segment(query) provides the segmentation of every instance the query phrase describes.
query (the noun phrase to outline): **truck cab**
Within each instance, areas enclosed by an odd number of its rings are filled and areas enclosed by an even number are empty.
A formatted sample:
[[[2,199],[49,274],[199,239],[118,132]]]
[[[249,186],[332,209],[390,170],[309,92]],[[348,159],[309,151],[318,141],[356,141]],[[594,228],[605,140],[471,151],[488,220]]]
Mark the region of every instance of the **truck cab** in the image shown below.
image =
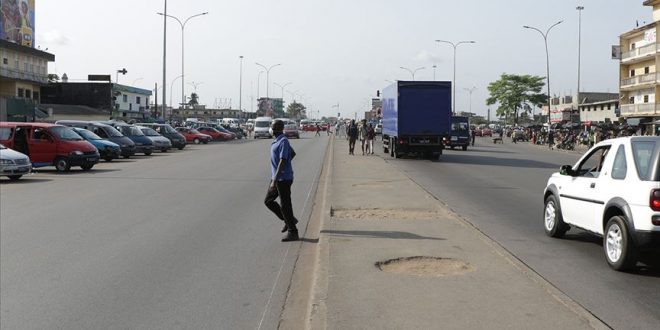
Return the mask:
[[[470,143],[471,139],[471,134],[469,122],[469,118],[462,116],[451,116],[451,128],[449,140],[445,139],[445,146],[450,147],[448,148],[453,149],[456,147],[461,147],[463,151],[466,151]]]

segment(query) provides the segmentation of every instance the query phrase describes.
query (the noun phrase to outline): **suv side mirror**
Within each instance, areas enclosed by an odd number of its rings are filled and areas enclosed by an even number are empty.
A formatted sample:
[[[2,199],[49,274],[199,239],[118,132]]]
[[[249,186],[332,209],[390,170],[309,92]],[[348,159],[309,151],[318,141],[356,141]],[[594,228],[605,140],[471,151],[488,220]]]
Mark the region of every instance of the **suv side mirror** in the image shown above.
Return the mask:
[[[574,176],[574,172],[571,165],[562,165],[560,168],[560,172],[558,172],[562,175]]]

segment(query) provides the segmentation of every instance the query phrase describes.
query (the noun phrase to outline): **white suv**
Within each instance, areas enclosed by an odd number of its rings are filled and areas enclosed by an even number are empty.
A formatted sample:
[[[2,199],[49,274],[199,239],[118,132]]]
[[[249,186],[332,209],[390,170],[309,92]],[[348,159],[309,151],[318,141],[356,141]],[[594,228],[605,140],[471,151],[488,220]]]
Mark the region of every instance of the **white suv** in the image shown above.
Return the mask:
[[[548,181],[544,194],[544,226],[546,234],[552,237],[562,237],[573,225],[603,237],[603,246],[608,264],[615,270],[626,270],[636,265],[639,249],[660,247],[660,137],[625,137],[600,142],[588,151],[574,166],[566,165],[562,166],[559,173],[552,174]]]

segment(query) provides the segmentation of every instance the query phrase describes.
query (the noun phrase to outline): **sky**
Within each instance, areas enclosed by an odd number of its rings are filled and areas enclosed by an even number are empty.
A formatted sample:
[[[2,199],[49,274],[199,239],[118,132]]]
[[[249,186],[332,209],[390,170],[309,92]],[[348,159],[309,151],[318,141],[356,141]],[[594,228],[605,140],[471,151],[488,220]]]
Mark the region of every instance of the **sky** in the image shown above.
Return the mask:
[[[652,22],[652,9],[642,5],[643,0],[452,0],[167,0],[168,14],[182,19],[205,11],[209,14],[191,19],[185,26],[185,93],[198,92],[200,102],[210,108],[229,106],[255,112],[257,96],[283,97],[288,105],[293,97],[308,108],[308,116],[318,118],[322,116],[362,117],[377,92],[395,80],[412,80],[411,74],[399,67],[413,69],[426,67],[415,74],[415,80],[434,80],[452,81],[453,77],[453,47],[434,41],[439,39],[457,42],[471,40],[476,43],[458,45],[456,59],[456,110],[487,115],[488,83],[497,80],[502,73],[546,76],[545,46],[540,33],[521,27],[526,24],[543,30],[563,19],[549,34],[551,94],[566,95],[577,91],[578,43],[578,5],[582,6],[581,90],[588,92],[618,92],[619,62],[611,59],[611,46],[619,43],[619,35],[640,25]],[[36,0],[36,46],[55,55],[57,60],[49,64],[49,73],[66,74],[71,81],[85,80],[88,74],[111,74],[114,81],[117,70],[125,68],[128,72],[119,76],[119,83],[152,90],[163,82],[163,17],[156,14],[164,10],[164,0]],[[166,100],[178,104],[181,100],[181,72],[181,26],[173,19],[167,18]],[[266,75],[257,76],[261,70],[257,62],[267,66],[282,64],[270,69],[268,89]],[[240,94],[241,62],[239,56],[243,56],[242,89]],[[284,91],[274,83],[286,86]],[[163,98],[160,90],[158,104]]]

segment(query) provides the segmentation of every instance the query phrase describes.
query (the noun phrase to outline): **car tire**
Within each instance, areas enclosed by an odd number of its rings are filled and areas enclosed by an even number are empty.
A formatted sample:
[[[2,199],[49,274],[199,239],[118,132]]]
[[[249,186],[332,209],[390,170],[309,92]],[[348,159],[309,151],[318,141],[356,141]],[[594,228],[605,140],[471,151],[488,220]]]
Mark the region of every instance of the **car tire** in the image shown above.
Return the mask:
[[[66,158],[64,158],[60,157],[55,160],[55,167],[58,172],[65,172],[69,171],[71,166]]]
[[[612,269],[619,271],[627,270],[635,266],[637,259],[637,249],[632,240],[629,231],[629,229],[623,216],[617,216],[610,217],[605,227],[603,241],[603,246],[607,262]]]
[[[168,152],[168,149],[164,148],[160,150],[162,151],[160,152],[164,153]]]
[[[389,149],[390,157],[392,157],[393,158],[395,154],[395,140],[394,138],[390,138],[389,145]]]
[[[82,170],[87,171],[91,170],[92,169],[94,165],[92,164],[89,164],[85,165],[81,165]]]
[[[111,157],[107,157],[103,159],[107,162],[110,162],[114,159]]]
[[[194,144],[200,144],[200,140],[197,138],[196,137],[193,141]]]
[[[125,159],[129,159],[131,157],[128,155],[123,155],[122,157]]]
[[[146,156],[150,156],[152,153],[152,151],[145,151],[144,154]]]
[[[468,147],[466,146],[462,146],[462,150],[465,151],[467,151]]]
[[[558,238],[565,236],[563,235],[571,228],[566,224],[564,223],[563,218],[561,213],[561,209],[558,203],[557,198],[553,195],[551,195],[546,198],[544,205],[543,217],[544,221],[544,230],[546,234],[551,237]]]
[[[7,177],[12,181],[16,181],[19,180],[22,176],[23,175],[11,175]]]

